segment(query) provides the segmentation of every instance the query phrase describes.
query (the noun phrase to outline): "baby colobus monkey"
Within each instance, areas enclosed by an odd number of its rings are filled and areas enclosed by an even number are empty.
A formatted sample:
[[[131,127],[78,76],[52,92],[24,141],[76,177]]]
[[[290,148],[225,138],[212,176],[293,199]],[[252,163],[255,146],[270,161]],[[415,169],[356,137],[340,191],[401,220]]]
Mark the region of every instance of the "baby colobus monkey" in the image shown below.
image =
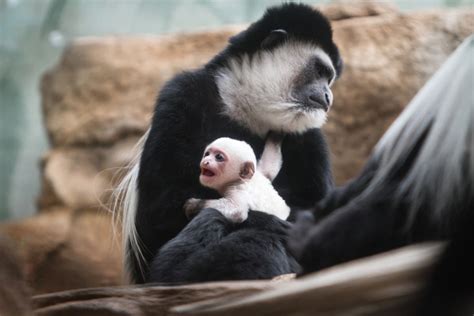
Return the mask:
[[[277,175],[282,165],[281,142],[276,135],[270,135],[267,140],[260,160],[257,167],[256,157],[253,150],[249,144],[245,142],[226,137],[218,138],[206,147],[200,165],[201,171],[199,179],[202,185],[216,190],[223,198],[206,200],[191,198],[184,205],[185,212],[188,217],[195,215],[202,208],[214,208],[221,212],[226,218],[233,222],[240,223],[247,219],[249,209],[261,211],[276,216],[285,221],[290,214],[290,209],[283,199],[276,191],[271,182]]]

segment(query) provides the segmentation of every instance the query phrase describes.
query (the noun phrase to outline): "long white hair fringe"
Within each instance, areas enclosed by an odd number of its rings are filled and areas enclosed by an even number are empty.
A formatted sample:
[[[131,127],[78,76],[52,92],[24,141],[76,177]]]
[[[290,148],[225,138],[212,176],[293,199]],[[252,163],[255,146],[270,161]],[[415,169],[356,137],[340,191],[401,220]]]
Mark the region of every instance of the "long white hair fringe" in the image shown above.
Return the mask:
[[[131,266],[132,255],[136,259],[142,272],[144,271],[142,264],[145,260],[142,249],[144,247],[137,232],[135,220],[138,206],[138,190],[137,183],[141,156],[144,144],[149,134],[149,128],[142,137],[138,141],[133,150],[134,154],[132,159],[126,168],[128,171],[114,191],[114,195],[113,213],[116,218],[121,218],[122,232],[123,265],[124,273],[124,281],[131,284],[133,277],[131,273]],[[117,216],[121,210],[121,217]]]
[[[410,226],[421,207],[420,203],[428,203],[428,208],[433,212],[429,216],[440,224],[440,219],[450,219],[454,213],[446,214],[446,212],[455,212],[456,207],[474,193],[466,191],[468,187],[472,192],[474,180],[474,35],[470,35],[456,50],[418,93],[384,135],[375,147],[374,154],[379,166],[372,180],[360,197],[372,194],[380,187],[384,185],[419,144],[421,138],[426,137],[408,173],[401,182],[395,195],[396,199],[407,198],[410,203],[410,217],[407,225]]]

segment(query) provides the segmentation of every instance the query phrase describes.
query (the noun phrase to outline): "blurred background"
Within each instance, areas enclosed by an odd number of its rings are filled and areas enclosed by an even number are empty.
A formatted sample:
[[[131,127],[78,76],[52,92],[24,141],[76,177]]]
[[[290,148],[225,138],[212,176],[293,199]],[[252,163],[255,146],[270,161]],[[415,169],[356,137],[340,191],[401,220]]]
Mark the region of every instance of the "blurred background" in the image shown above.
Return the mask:
[[[120,177],[119,171],[130,161],[135,143],[148,128],[156,96],[162,84],[180,71],[201,66],[225,46],[229,38],[260,17],[267,7],[284,1],[262,0],[0,0],[0,314],[2,314],[2,300],[17,281],[14,276],[24,276],[26,296],[80,288],[122,285],[120,229],[114,225],[110,214],[110,192]],[[332,165],[336,183],[341,184],[356,176],[379,138],[419,90],[463,40],[474,32],[474,0],[444,0],[400,1],[304,1],[317,7],[331,20],[335,40],[344,61],[344,72],[333,87],[334,103],[323,129],[330,145]],[[8,270],[8,266],[20,271],[16,274]],[[473,93],[465,97],[474,99]]]
[[[47,152],[49,145],[43,121],[39,88],[41,75],[48,69],[57,63],[66,45],[78,37],[93,36],[147,34],[158,34],[193,31],[216,28],[224,25],[246,23],[257,19],[268,6],[283,1],[267,0],[164,0],[157,1],[143,0],[0,0],[0,220],[23,217],[33,214],[36,208],[36,202],[40,189],[40,158]],[[473,6],[473,0],[430,0],[416,1],[391,1],[401,10],[405,12],[422,9],[464,6]],[[332,1],[305,1],[314,4],[327,4]]]

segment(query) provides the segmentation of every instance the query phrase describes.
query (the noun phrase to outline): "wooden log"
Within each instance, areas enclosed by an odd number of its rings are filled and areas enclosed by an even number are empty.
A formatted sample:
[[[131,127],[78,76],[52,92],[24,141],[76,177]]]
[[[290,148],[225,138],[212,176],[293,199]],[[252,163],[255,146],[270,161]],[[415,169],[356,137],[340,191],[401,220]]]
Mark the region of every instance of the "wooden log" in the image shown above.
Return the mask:
[[[174,315],[262,315],[282,316],[301,315],[406,315],[411,312],[418,296],[421,292],[427,276],[437,259],[442,248],[441,244],[422,244],[408,247],[341,265],[312,274],[300,279],[289,282],[272,290],[265,291],[236,300],[228,297],[224,297],[173,308]]]
[[[173,286],[154,285],[84,289],[34,296],[33,301],[37,315],[42,316],[78,315],[109,316],[188,315],[347,315],[403,315],[410,310],[442,248],[441,244],[422,244],[403,248],[390,252],[344,264],[295,280],[290,276],[286,276],[277,281],[235,281]]]
[[[36,315],[40,316],[83,315],[93,316],[114,315],[146,316],[151,315],[157,316],[168,315],[170,307],[187,303],[223,296],[238,297],[275,287],[279,282],[265,281],[253,281],[237,282],[217,282],[192,285],[170,286],[153,285],[120,287],[96,288],[67,291],[35,296],[33,299]]]

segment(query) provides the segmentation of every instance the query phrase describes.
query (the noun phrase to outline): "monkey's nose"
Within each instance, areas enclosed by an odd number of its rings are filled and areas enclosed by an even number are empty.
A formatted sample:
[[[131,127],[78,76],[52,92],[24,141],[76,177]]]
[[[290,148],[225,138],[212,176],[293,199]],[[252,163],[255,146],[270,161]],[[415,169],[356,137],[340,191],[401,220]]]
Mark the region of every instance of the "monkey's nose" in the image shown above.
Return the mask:
[[[325,97],[326,103],[330,105],[331,103],[330,97],[328,93],[325,93]]]
[[[313,107],[320,108],[324,110],[324,111],[328,111],[330,104],[330,98],[329,94],[327,92],[323,93],[313,93],[308,96],[308,100]]]

